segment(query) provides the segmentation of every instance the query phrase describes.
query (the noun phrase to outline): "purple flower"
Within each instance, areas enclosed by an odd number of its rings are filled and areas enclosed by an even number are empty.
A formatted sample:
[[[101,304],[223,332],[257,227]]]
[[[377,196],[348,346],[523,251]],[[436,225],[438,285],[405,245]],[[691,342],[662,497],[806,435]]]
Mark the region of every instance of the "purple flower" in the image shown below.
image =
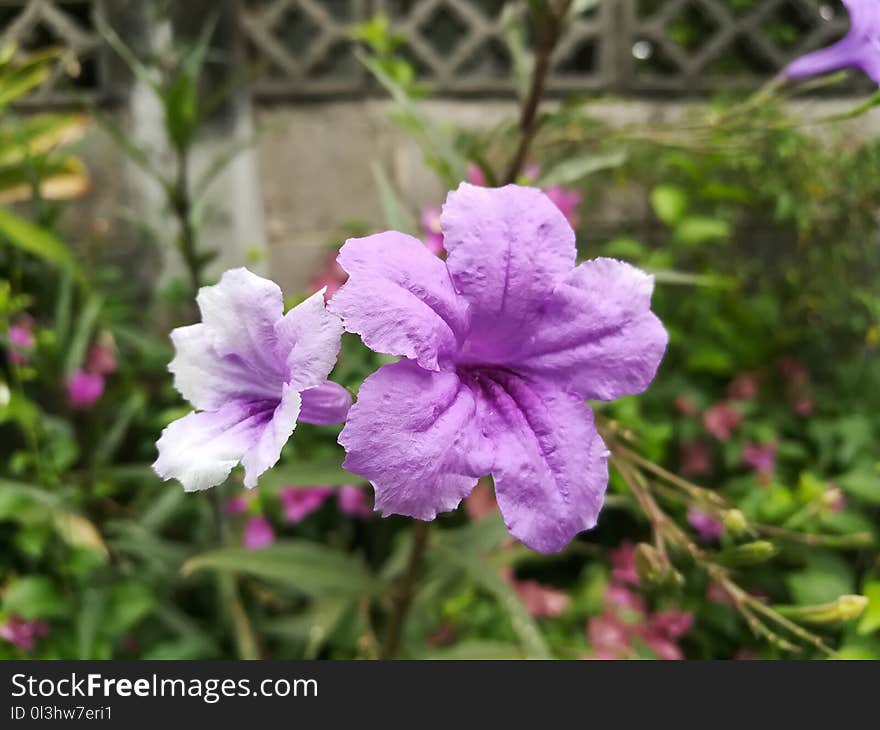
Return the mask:
[[[714,405],[703,413],[703,425],[707,432],[711,434],[721,441],[725,441],[729,440],[742,421],[742,414],[735,408],[731,406],[728,402],[723,401]]]
[[[348,485],[340,488],[338,492],[338,501],[340,510],[345,514],[351,517],[358,518],[366,518],[371,516],[373,512],[369,499],[364,489],[356,486]]]
[[[376,491],[376,510],[427,520],[456,507],[483,475],[493,474],[498,503],[511,533],[537,552],[559,551],[579,532],[595,525],[608,480],[607,453],[585,399],[607,400],[643,391],[653,379],[667,344],[667,334],[649,306],[654,281],[641,271],[614,259],[597,259],[575,267],[575,235],[560,211],[540,190],[523,187],[483,188],[464,183],[447,197],[441,220],[447,261],[432,256],[418,239],[393,231],[346,242],[338,259],[351,277],[328,305],[372,350],[405,358],[376,372],[365,381],[339,440],[347,452],[345,468],[370,480]]]
[[[249,504],[249,498],[245,495],[238,495],[227,500],[225,504],[225,510],[226,514],[233,516],[245,513],[247,511]]]
[[[690,508],[687,512],[687,521],[703,542],[713,542],[718,540],[724,532],[724,526],[718,519],[696,508]]]
[[[112,336],[108,335],[101,340],[91,345],[87,355],[87,363],[86,370],[91,373],[101,375],[109,375],[113,373],[117,370],[117,363]]]
[[[36,620],[30,621],[12,613],[0,627],[0,638],[12,644],[25,651],[30,651],[34,648],[37,639],[46,637],[50,631],[47,622]]]
[[[775,465],[776,445],[772,443],[763,445],[749,443],[744,446],[741,458],[745,465],[764,475],[770,475],[774,471]]]
[[[788,65],[782,73],[791,78],[801,78],[819,75],[845,68],[858,68],[868,75],[874,82],[880,84],[880,4],[875,0],[842,0],[850,16],[850,29],[845,37],[828,47],[805,55]]]
[[[104,394],[105,382],[102,375],[89,373],[78,369],[67,381],[67,392],[69,404],[74,408],[81,409],[88,409]]]
[[[475,185],[482,186],[486,186],[487,182],[486,176],[482,168],[478,165],[474,163],[468,163],[466,170],[466,175],[467,181]]]
[[[20,366],[26,365],[28,361],[28,356],[35,346],[35,337],[33,333],[29,319],[24,319],[19,322],[10,326],[7,332],[7,337],[9,345],[8,358],[12,364]]]
[[[324,502],[332,493],[334,489],[327,487],[303,488],[289,486],[280,488],[279,497],[287,521],[292,524],[297,524],[311,514],[319,509]]]
[[[338,356],[342,330],[341,322],[326,310],[322,290],[284,314],[281,290],[272,282],[241,268],[225,272],[218,285],[201,288],[197,298],[203,322],[176,329],[170,334],[177,353],[168,368],[174,375],[176,389],[199,410],[168,425],[157,444],[159,456],[153,466],[160,478],[177,478],[187,491],[201,490],[223,482],[238,462],[245,468],[244,486],[255,487],[259,476],[277,463],[282,449],[294,430],[297,420],[318,425],[343,422],[351,401],[347,390],[326,380]]]
[[[243,535],[243,545],[248,550],[258,550],[269,546],[275,542],[275,533],[269,521],[264,516],[256,516],[247,521]]]

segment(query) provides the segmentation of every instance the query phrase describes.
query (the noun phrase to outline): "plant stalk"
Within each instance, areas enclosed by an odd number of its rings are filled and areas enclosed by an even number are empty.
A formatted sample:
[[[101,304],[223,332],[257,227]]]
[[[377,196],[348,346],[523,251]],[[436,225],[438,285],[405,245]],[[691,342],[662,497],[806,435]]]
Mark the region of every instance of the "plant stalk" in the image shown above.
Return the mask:
[[[416,520],[413,525],[412,532],[412,541],[405,574],[402,579],[395,596],[393,610],[386,634],[381,653],[381,659],[393,659],[397,655],[406,621],[414,596],[428,543],[429,533],[429,523]]]

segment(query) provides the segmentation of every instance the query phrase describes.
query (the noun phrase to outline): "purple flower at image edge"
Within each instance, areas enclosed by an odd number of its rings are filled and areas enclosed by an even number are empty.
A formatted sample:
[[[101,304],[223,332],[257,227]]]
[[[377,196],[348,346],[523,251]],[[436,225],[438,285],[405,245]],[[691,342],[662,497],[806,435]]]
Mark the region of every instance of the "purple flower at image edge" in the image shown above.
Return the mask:
[[[10,326],[7,332],[7,337],[9,345],[8,358],[11,363],[15,365],[22,366],[28,363],[28,356],[34,348],[36,343],[36,339],[33,333],[31,324],[29,319],[24,319]]]
[[[711,515],[696,508],[690,508],[687,512],[687,521],[703,542],[713,542],[718,540],[724,533],[725,529],[723,523],[719,520]]]
[[[381,368],[365,381],[339,440],[348,453],[343,467],[369,480],[375,489],[377,511],[428,520],[457,506],[482,476],[493,474],[498,504],[510,533],[538,552],[557,552],[579,532],[595,525],[608,481],[607,450],[596,429],[587,399],[610,400],[645,390],[654,377],[667,345],[667,333],[650,308],[653,278],[626,263],[603,257],[575,266],[575,235],[562,213],[539,189],[522,187],[483,188],[463,183],[447,200],[440,219],[448,260],[436,259],[418,239],[393,231],[345,242],[338,260],[351,277],[327,306],[374,351],[404,358]]]
[[[66,384],[68,400],[72,408],[79,409],[88,409],[98,401],[104,393],[105,381],[103,375],[77,370],[71,375]]]
[[[297,524],[321,507],[325,501],[332,493],[333,489],[329,487],[298,488],[294,486],[286,486],[279,489],[279,497],[287,522]]]
[[[11,614],[0,627],[0,638],[12,644],[25,651],[30,651],[35,647],[37,639],[44,638],[49,635],[49,627],[46,622],[38,620],[27,620],[15,614]]]
[[[827,47],[804,55],[788,65],[782,72],[786,77],[799,79],[820,75],[846,68],[858,68],[866,74],[875,82],[880,84],[880,3],[876,0],[842,0],[850,17],[850,29],[842,39]]]
[[[275,533],[269,521],[264,516],[254,516],[246,523],[242,539],[243,545],[247,550],[258,550],[269,546],[275,542]]]
[[[159,455],[152,467],[162,479],[177,478],[187,491],[202,490],[223,482],[237,463],[244,465],[244,486],[253,488],[262,473],[274,466],[298,421],[322,425],[343,422],[351,402],[347,389],[327,380],[340,349],[342,329],[340,321],[326,310],[323,291],[319,291],[285,314],[281,289],[274,283],[241,268],[225,272],[218,284],[201,288],[197,298],[203,322],[173,330],[171,337],[177,352],[169,367],[178,391],[198,410],[166,426],[157,444]]]

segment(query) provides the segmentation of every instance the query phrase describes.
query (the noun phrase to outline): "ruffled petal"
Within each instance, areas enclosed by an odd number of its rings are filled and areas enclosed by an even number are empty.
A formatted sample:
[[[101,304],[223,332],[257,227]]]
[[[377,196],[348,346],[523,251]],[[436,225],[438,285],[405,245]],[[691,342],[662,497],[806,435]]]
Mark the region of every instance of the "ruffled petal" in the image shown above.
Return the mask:
[[[458,349],[458,341],[466,332],[467,304],[459,299],[443,262],[437,258],[417,239],[395,231],[390,231],[367,237],[349,240],[342,248],[338,260],[350,277],[328,304],[331,311],[343,318],[346,330],[360,334],[366,345],[375,351],[414,359],[426,370],[439,370],[441,362],[449,361]]]
[[[487,474],[492,458],[491,449],[479,430],[475,395],[454,372],[430,373],[408,360],[382,367],[365,381],[339,440],[347,452],[344,468],[369,480],[376,490],[375,509],[385,514],[400,514],[431,521],[437,513],[454,509],[473,488],[479,477]]]
[[[352,403],[351,395],[346,388],[330,381],[325,381],[322,385],[302,392],[302,405],[298,420],[301,422],[319,425],[330,425],[342,423],[345,421]]]
[[[592,411],[583,401],[546,383],[530,381],[501,371],[480,378],[485,407],[482,421],[483,431],[495,446],[495,461],[492,470],[498,504],[509,531],[531,549],[544,553],[558,552],[578,533],[594,526],[603,503],[608,479],[607,450],[595,427]]]
[[[511,185],[501,188],[485,188],[462,183],[458,190],[450,193],[443,208],[441,219],[445,247],[449,254],[446,263],[457,290],[472,306],[471,356],[486,362],[503,360],[508,352],[530,328],[537,310],[557,284],[574,266],[576,253],[574,233],[564,216],[553,202],[539,189]]]
[[[277,357],[286,367],[285,380],[298,391],[320,386],[326,379],[336,362],[340,350],[343,328],[341,320],[326,309],[324,298],[324,288],[292,309],[274,324],[274,333],[277,338]]]
[[[199,410],[216,410],[234,400],[249,401],[267,398],[277,400],[280,396],[284,372],[284,360],[276,357],[274,324],[283,314],[281,290],[272,282],[241,268],[225,272],[217,285],[201,288],[197,299],[203,318],[202,323],[176,329],[170,334],[177,354],[168,367],[175,377],[175,385],[181,394]]]
[[[825,48],[805,54],[791,63],[783,70],[783,74],[791,78],[806,78],[824,74],[846,68],[862,66],[862,61],[868,58],[867,52],[870,50],[868,45],[851,33],[839,41]]]
[[[171,423],[163,431],[157,445],[159,456],[153,466],[154,471],[163,479],[178,479],[187,491],[202,490],[221,483],[227,478],[232,468],[252,449],[259,443],[267,423],[272,419],[274,403],[270,402],[248,403],[230,402],[218,411],[193,413]]]
[[[550,379],[561,387],[588,399],[608,400],[644,391],[653,379],[665,352],[668,336],[661,322],[649,309],[654,279],[631,265],[611,259],[599,258],[580,265],[558,286],[551,299],[542,310],[533,334],[511,358],[517,370]]]
[[[285,384],[283,388],[281,400],[277,405],[255,441],[242,458],[242,464],[245,468],[244,487],[255,488],[259,476],[275,465],[279,460],[282,449],[291,436],[295,428],[301,405],[301,397],[296,388]]]

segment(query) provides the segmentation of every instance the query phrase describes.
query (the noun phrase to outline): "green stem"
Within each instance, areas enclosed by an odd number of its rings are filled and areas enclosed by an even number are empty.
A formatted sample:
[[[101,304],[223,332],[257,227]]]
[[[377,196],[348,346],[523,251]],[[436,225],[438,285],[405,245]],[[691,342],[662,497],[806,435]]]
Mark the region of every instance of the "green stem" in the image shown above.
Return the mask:
[[[381,653],[381,659],[393,659],[397,655],[406,621],[415,593],[429,538],[429,522],[415,521],[412,530],[412,540],[406,570],[394,598],[394,606],[385,637]]]

